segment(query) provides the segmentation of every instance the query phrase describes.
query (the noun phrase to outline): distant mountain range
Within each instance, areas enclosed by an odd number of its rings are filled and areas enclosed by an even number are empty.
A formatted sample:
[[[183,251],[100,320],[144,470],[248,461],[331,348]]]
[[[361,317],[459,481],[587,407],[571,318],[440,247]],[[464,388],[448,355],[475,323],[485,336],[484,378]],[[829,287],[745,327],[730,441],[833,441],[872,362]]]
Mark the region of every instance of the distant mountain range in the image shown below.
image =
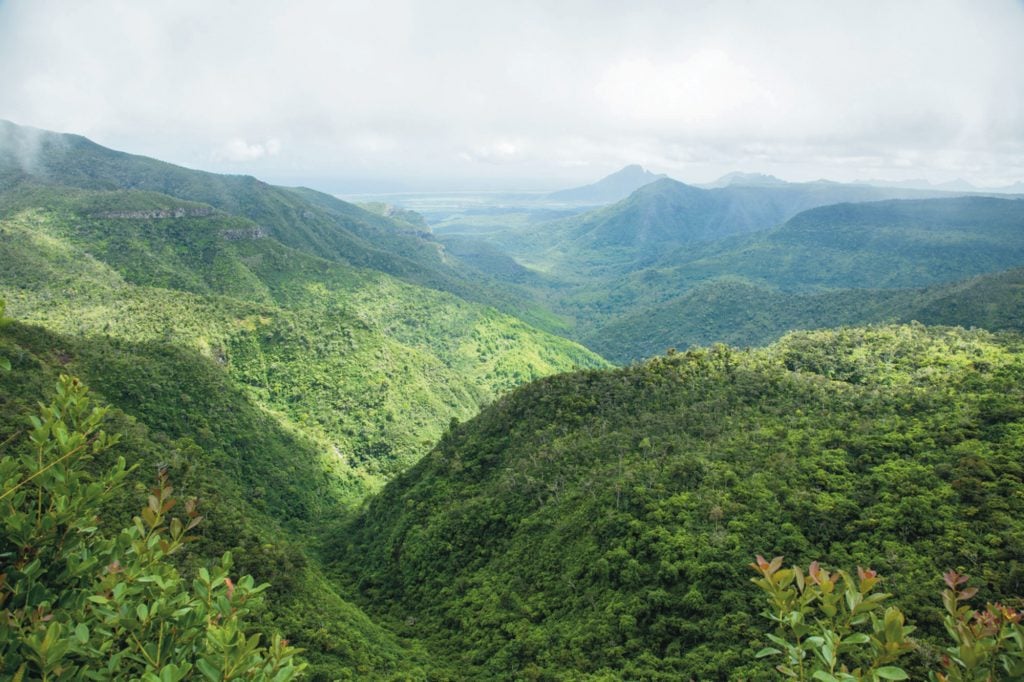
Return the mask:
[[[833,183],[789,183],[761,179],[759,184],[734,183],[720,188],[706,189],[663,178],[639,188],[625,199],[606,207],[547,224],[537,233],[541,242],[523,242],[532,249],[546,245],[552,254],[552,260],[572,270],[598,263],[603,268],[613,261],[622,269],[630,270],[648,263],[669,251],[688,244],[707,242],[775,227],[804,210],[837,203],[876,201],[897,198],[948,197],[944,192]]]
[[[653,174],[639,165],[628,165],[620,170],[594,183],[587,185],[555,192],[546,196],[547,200],[557,202],[597,205],[613,203],[627,197],[633,192],[643,186],[668,176],[660,174]]]
[[[701,184],[696,186],[708,189],[712,189],[733,186],[778,186],[790,184],[786,181],[780,179],[772,175],[757,173],[733,172],[725,175],[711,183]]]
[[[953,192],[967,192],[987,194],[1024,194],[1024,181],[1019,181],[1011,185],[996,187],[979,187],[963,179],[958,179],[940,183],[933,183],[925,179],[918,178],[899,181],[889,181],[876,179],[856,181],[856,184],[865,184],[880,187],[889,187],[914,189],[937,190]]]

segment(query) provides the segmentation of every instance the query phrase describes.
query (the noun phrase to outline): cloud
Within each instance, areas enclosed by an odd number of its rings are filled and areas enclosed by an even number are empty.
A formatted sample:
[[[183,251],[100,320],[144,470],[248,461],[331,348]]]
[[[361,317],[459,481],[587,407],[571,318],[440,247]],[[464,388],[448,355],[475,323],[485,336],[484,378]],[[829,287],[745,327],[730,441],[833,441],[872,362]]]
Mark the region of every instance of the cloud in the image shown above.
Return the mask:
[[[778,115],[780,104],[767,81],[720,49],[699,49],[683,61],[657,61],[649,57],[625,59],[611,65],[597,84],[596,91],[606,109],[622,119],[626,126],[654,126],[667,132],[684,128],[692,133],[756,132],[765,118]]]
[[[470,150],[464,151],[460,154],[460,158],[467,161],[476,161],[493,164],[498,164],[521,160],[524,153],[524,143],[503,139],[498,139],[477,146]]]
[[[249,143],[244,138],[234,137],[225,142],[213,155],[214,159],[232,162],[248,162],[269,157],[275,156],[281,151],[281,142],[275,138],[271,138],[261,143]]]
[[[480,0],[377,0],[210,3],[201,0],[60,2],[0,1],[0,61],[4,66],[0,118],[87,135],[105,144],[213,170],[248,170],[278,182],[303,175],[343,185],[359,178],[390,178],[427,186],[506,185],[549,187],[594,177],[632,161],[694,181],[739,168],[794,178],[929,175],[940,181],[963,173],[980,182],[1024,179],[1024,40],[1024,4],[1016,0],[879,0],[820,3],[816,0],[720,2],[657,0],[630,4],[577,0],[505,3]]]

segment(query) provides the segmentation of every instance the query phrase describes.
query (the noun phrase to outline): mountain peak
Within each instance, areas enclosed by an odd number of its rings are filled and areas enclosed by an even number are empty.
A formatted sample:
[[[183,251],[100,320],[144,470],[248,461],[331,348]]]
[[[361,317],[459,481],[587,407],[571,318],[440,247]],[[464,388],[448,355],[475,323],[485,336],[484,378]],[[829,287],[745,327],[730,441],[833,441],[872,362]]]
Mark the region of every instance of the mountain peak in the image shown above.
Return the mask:
[[[717,180],[704,186],[708,188],[720,188],[732,186],[780,186],[790,184],[776,176],[760,173],[734,171],[722,176]]]
[[[634,191],[647,184],[668,177],[665,175],[652,173],[638,164],[630,164],[594,183],[588,185],[555,192],[547,196],[549,200],[561,202],[598,205],[614,203],[629,196]]]

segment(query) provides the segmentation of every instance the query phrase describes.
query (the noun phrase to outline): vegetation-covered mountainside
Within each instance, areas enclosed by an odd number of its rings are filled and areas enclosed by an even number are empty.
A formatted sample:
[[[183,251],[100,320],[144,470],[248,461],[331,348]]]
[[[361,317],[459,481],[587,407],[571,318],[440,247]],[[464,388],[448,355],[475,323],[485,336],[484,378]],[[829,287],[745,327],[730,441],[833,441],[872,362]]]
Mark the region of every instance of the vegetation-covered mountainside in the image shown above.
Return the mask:
[[[273,585],[247,624],[283,651],[277,632],[299,648],[310,679],[771,679],[756,655],[766,638],[747,564],[756,553],[878,569],[919,631],[920,645],[907,667],[918,678],[935,663],[940,622],[936,577],[947,566],[972,573],[984,599],[1018,600],[1023,573],[1024,342],[1019,335],[913,325],[797,333],[763,350],[697,349],[617,370],[587,348],[531,325],[567,330],[623,362],[674,346],[724,339],[739,344],[768,342],[789,328],[902,319],[1019,330],[1023,304],[1024,202],[977,198],[842,204],[791,214],[854,190],[826,185],[734,186],[708,191],[660,179],[616,206],[537,228],[535,218],[566,213],[537,203],[520,212],[516,229],[488,242],[457,231],[436,238],[418,214],[377,203],[361,208],[312,190],[272,187],[253,178],[212,175],[105,149],[86,140],[0,123],[0,319],[0,374],[0,466],[19,477],[4,482],[5,523],[0,543],[0,616],[17,628],[0,632],[0,647],[42,671],[61,665],[59,646],[98,669],[128,669],[91,645],[118,594],[69,597],[48,616],[45,594],[30,590],[35,556],[59,556],[65,548],[16,542],[34,522],[33,538],[60,536],[62,464],[36,457],[39,427],[28,418],[78,376],[109,409],[104,429],[124,436],[85,465],[99,472],[119,456],[131,465],[130,486],[74,522],[90,543],[128,526],[140,503],[162,506],[144,494],[156,475],[173,483],[180,498],[197,496],[204,519],[191,543],[160,569],[182,589],[230,550],[235,566],[218,571],[216,612],[232,617],[235,574]],[[72,567],[80,583],[128,580],[146,552],[139,546],[125,569],[104,546],[104,565]],[[165,605],[136,604],[118,618],[147,632]],[[50,485],[49,508],[24,496],[35,475]],[[125,649],[160,658],[159,643],[125,641]],[[216,639],[221,622],[209,619],[188,631]],[[177,629],[176,652],[200,645]],[[17,675],[22,663],[0,660],[0,675]],[[502,218],[479,208],[497,231]]]
[[[431,238],[428,231],[410,230],[407,222],[395,220],[311,189],[275,187],[250,176],[222,175],[184,168],[151,158],[108,149],[80,136],[56,133],[0,121],[0,192],[23,185],[45,184],[96,190],[129,189],[151,191],[188,201],[207,204],[229,214],[251,220],[277,242],[312,255],[390,274],[405,281],[453,293],[465,299],[496,306],[542,328],[558,331],[564,324],[533,301],[525,291],[512,291],[507,283],[499,287],[483,274],[446,255],[440,244]]]
[[[355,269],[283,246],[250,221],[198,204],[182,202],[160,194],[131,191],[102,192],[32,187],[0,196],[0,291],[14,317],[64,333],[145,342],[169,342],[214,360],[237,386],[281,422],[318,440],[324,453],[356,477],[377,481],[416,460],[452,418],[464,419],[506,389],[540,376],[602,361],[577,345],[531,328],[520,321],[444,293],[411,286],[377,272]]]
[[[606,282],[609,296],[594,296],[595,284],[566,300],[566,312],[575,304],[581,340],[619,362],[660,353],[666,349],[719,341],[741,345],[767,343],[790,329],[915,319],[940,324],[949,323],[996,328],[1019,328],[1012,314],[1020,305],[1010,274],[989,284],[951,282],[1024,265],[1024,200],[965,197],[948,199],[904,200],[828,206],[806,211],[773,230],[676,251],[662,256],[655,265]],[[982,307],[957,303],[962,296],[978,296],[981,291],[995,296]]]
[[[737,346],[766,345],[789,331],[797,329],[820,329],[855,324],[917,321],[925,324],[976,327],[994,331],[1024,331],[1024,269],[1018,268],[989,275],[982,275],[959,282],[916,289],[843,289],[818,293],[792,292],[756,285],[741,279],[724,277],[697,284],[680,296],[664,303],[626,313],[584,338],[586,344],[614,362],[629,362],[659,354],[670,348],[682,349],[719,342]]]
[[[1014,600],[1024,576],[1024,469],[1020,458],[1024,443],[1024,347],[1020,338],[919,325],[793,334],[765,350],[741,353],[722,347],[678,353],[623,370],[577,373],[533,382],[451,431],[428,457],[390,484],[335,541],[336,571],[360,591],[365,605],[458,666],[471,679],[776,679],[770,665],[753,657],[765,643],[758,598],[747,567],[753,553],[783,554],[796,564],[815,559],[837,566],[870,566],[889,578],[884,585],[918,627],[919,648],[905,666],[920,680],[938,655],[931,642],[942,635],[938,573],[946,567],[966,567],[987,599]]]
[[[99,524],[105,532],[128,524],[131,512],[137,512],[158,471],[165,471],[182,498],[197,497],[204,521],[194,532],[197,539],[178,560],[190,576],[228,550],[235,556],[233,577],[248,574],[272,584],[265,609],[257,615],[260,633],[279,633],[305,649],[311,679],[326,680],[372,676],[386,679],[394,671],[414,672],[426,659],[344,599],[319,567],[309,541],[326,518],[335,516],[349,494],[342,473],[316,440],[286,425],[248,398],[229,378],[217,362],[166,340],[133,341],[100,335],[57,334],[32,325],[10,321],[0,326],[0,364],[10,363],[12,371],[0,373],[0,458],[32,453],[25,435],[39,401],[49,401],[61,374],[73,374],[87,381],[100,401],[116,405],[106,417],[104,429],[123,438],[96,467],[103,468],[119,455],[135,468],[129,483],[108,505]],[[10,556],[0,556],[0,565],[5,567]]]
[[[703,189],[666,178],[642,186],[623,200],[610,206],[538,227],[533,239],[522,243],[530,250],[543,249],[542,253],[512,253],[530,262],[539,263],[552,272],[570,278],[574,275],[610,272],[630,272],[647,266],[669,252],[696,244],[773,228],[806,209],[845,202],[863,202],[911,196],[944,196],[940,194],[832,183],[810,183],[761,186],[737,184],[715,189]]]
[[[108,430],[129,432],[117,453],[139,466],[135,481],[149,485],[159,464],[182,494],[202,497],[206,517],[199,542],[180,562],[191,570],[226,550],[235,550],[237,570],[274,585],[259,626],[264,633],[279,632],[306,651],[313,679],[418,677],[422,657],[348,603],[324,576],[317,559],[318,535],[372,491],[427,451],[453,420],[466,420],[507,389],[550,373],[608,364],[576,343],[538,330],[513,317],[445,291],[459,277],[478,277],[412,230],[318,193],[269,187],[250,178],[222,178],[106,150],[83,139],[42,133],[31,147],[19,147],[6,126],[0,211],[0,297],[14,321],[0,332],[0,364],[13,369],[0,378],[0,441],[17,450],[22,426],[36,401],[48,399],[61,372],[81,377],[116,415]],[[139,501],[130,494],[112,505],[111,514],[122,519]]]

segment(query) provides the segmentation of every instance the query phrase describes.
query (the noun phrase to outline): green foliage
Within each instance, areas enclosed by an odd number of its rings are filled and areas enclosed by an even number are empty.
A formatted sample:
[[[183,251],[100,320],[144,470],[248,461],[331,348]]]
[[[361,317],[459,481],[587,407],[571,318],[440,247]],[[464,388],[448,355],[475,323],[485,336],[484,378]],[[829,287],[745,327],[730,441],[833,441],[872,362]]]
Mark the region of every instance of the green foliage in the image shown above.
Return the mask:
[[[453,419],[464,420],[505,390],[545,374],[606,363],[576,344],[540,332],[507,315],[407,281],[448,288],[448,261],[432,243],[389,222],[317,193],[272,188],[250,178],[220,178],[104,150],[82,140],[52,136],[43,141],[48,176],[16,179],[0,197],[0,293],[20,321],[0,330],[0,364],[14,371],[0,373],[0,424],[12,433],[24,410],[63,372],[78,373],[115,409],[111,411],[145,468],[167,463],[175,481],[201,497],[208,515],[195,544],[178,554],[179,569],[196,570],[206,557],[231,552],[237,568],[273,585],[271,599],[254,624],[266,639],[277,631],[308,651],[308,675],[314,679],[422,677],[426,659],[415,643],[403,642],[345,599],[325,577],[317,557],[318,535],[391,475],[414,462]],[[130,511],[123,501],[109,500],[103,516],[129,522]],[[395,273],[397,278],[352,263]],[[444,278],[428,274],[436,265]]]
[[[121,190],[137,190],[217,209],[222,219],[227,214],[236,221],[243,220],[277,242],[300,252],[347,265],[379,271],[412,284],[446,292],[509,312],[532,323],[555,330],[565,324],[540,309],[532,294],[526,290],[510,291],[508,285],[500,285],[446,256],[441,246],[422,230],[410,231],[407,224],[381,216],[313,189],[274,187],[249,176],[221,175],[187,169],[149,158],[110,150],[81,137],[25,128],[0,120],[6,147],[0,149],[0,193],[14,199],[37,192],[40,186],[101,191],[116,202]],[[18,145],[32,150],[33,165],[24,166]]]
[[[926,324],[984,328],[992,331],[1024,329],[1024,269],[1018,268],[1004,272],[976,277],[960,282],[917,289],[848,289],[815,293],[794,293],[757,285],[728,276],[698,284],[679,297],[651,307],[624,313],[584,338],[586,344],[610,359],[623,363],[655,355],[670,347],[683,348],[720,342],[739,346],[766,345],[791,330],[828,328],[855,324],[917,321]]]
[[[806,573],[798,566],[782,570],[782,556],[767,562],[760,554],[751,566],[762,576],[751,580],[763,591],[770,609],[763,614],[776,624],[776,633],[766,635],[775,646],[757,651],[756,658],[783,655],[786,660],[775,668],[788,678],[804,680],[910,680],[908,672],[892,663],[919,645],[907,636],[916,628],[906,625],[901,611],[890,605],[881,617],[875,614],[892,595],[871,592],[880,579],[873,570],[859,568],[856,582],[843,570],[831,574],[813,561]],[[978,593],[978,587],[964,587],[970,578],[951,570],[942,575],[947,587],[941,594],[945,609],[944,626],[955,645],[946,648],[939,662],[945,672],[930,671],[929,679],[939,682],[987,681],[1017,679],[1024,675],[1024,631],[1021,627],[1022,613],[999,603],[988,603],[983,611],[975,611],[965,603]],[[850,669],[848,662],[853,660],[858,667]]]
[[[677,353],[622,370],[567,374],[530,383],[449,432],[431,455],[387,486],[331,543],[337,574],[361,593],[364,606],[472,677],[766,679],[753,654],[765,646],[754,588],[744,589],[742,570],[752,547],[770,546],[775,553],[837,565],[872,566],[890,578],[891,603],[915,623],[920,640],[936,646],[946,635],[930,589],[938,565],[972,566],[988,599],[1010,602],[1024,573],[1024,469],[1019,461],[1024,432],[1024,345],[1019,337],[914,325],[793,334],[765,350],[740,352],[721,347]],[[901,656],[899,665],[917,679],[929,664],[922,650]]]
[[[208,680],[244,679],[281,681],[295,678],[305,665],[294,658],[298,651],[276,636],[264,647],[258,634],[246,635],[246,617],[267,585],[256,586],[251,576],[230,580],[231,555],[226,553],[212,571],[202,567],[190,583],[169,560],[191,538],[186,534],[201,522],[193,500],[185,504],[185,518],[170,515],[177,503],[163,471],[140,513],[125,530],[111,533],[101,527],[100,510],[119,491],[128,473],[124,457],[94,477],[86,465],[116,445],[120,438],[106,434],[101,428],[107,409],[94,407],[86,389],[78,380],[62,376],[55,399],[31,418],[27,453],[0,458],[0,502],[3,512],[0,540],[0,614],[6,626],[0,635],[0,672],[16,679],[138,679],[164,682],[185,679],[195,670]]]
[[[603,364],[599,358],[570,342],[535,330],[517,320],[445,294],[404,284],[381,274],[358,270],[291,250],[255,232],[255,225],[219,212],[174,218],[175,212],[211,210],[152,193],[60,191],[39,190],[8,198],[13,213],[0,220],[0,260],[11,265],[0,274],[0,287],[21,319],[74,335],[169,345],[200,353],[224,368],[232,383],[287,428],[318,441],[324,468],[347,482],[341,496],[355,502],[363,490],[378,487],[387,476],[417,460],[452,417],[465,419],[501,392],[536,377],[573,368]],[[149,211],[170,212],[172,217],[122,218]],[[209,421],[197,407],[193,420]]]
[[[1016,609],[997,603],[988,603],[983,611],[975,611],[967,603],[978,591],[978,587],[964,587],[970,578],[950,569],[943,576],[947,589],[942,592],[942,599],[946,612],[944,624],[954,644],[946,649],[941,661],[945,673],[934,673],[932,678],[941,682],[977,682],[1000,679],[1019,679],[1024,677],[1024,629],[1021,625],[1023,614]]]
[[[9,372],[11,369],[11,365],[9,359],[0,356],[0,372]],[[0,326],[4,325],[7,320],[4,317],[5,306],[6,304],[4,300],[0,298]]]
[[[776,633],[766,635],[771,642],[781,648],[767,647],[756,653],[756,658],[782,655],[785,661],[775,667],[786,677],[798,680],[820,680],[824,682],[847,682],[909,679],[909,674],[894,662],[914,646],[908,637],[915,628],[904,624],[904,616],[898,608],[890,606],[879,614],[890,595],[873,591],[879,579],[875,571],[858,568],[857,581],[844,571],[831,573],[812,561],[806,573],[798,566],[782,570],[782,556],[769,561],[758,555],[756,563],[750,565],[762,576],[752,580],[766,594],[770,609],[764,614],[776,624]]]

